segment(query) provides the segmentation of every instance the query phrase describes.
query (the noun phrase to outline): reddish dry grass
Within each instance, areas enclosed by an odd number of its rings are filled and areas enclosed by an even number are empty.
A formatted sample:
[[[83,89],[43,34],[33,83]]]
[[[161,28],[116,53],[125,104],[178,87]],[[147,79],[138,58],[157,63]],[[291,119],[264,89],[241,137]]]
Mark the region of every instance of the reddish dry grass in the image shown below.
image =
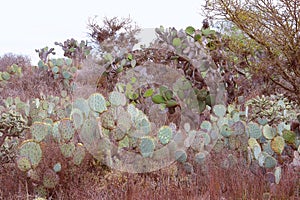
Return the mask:
[[[104,166],[99,166],[92,165],[92,158],[88,157],[82,166],[70,168],[64,168],[65,172],[61,176],[61,182],[57,188],[48,194],[54,199],[125,199],[225,199],[263,199],[263,195],[268,192],[272,195],[270,199],[298,199],[300,190],[299,173],[290,168],[284,168],[281,182],[277,185],[272,185],[265,181],[262,173],[254,175],[249,169],[241,165],[236,165],[227,169],[219,167],[226,152],[221,155],[211,155],[205,165],[196,167],[194,174],[187,174],[179,163],[174,163],[167,168],[154,172],[142,174],[135,174],[123,173],[109,169]],[[0,190],[0,199],[32,199],[34,196],[32,185],[24,175],[15,169],[15,166],[9,165],[0,169],[1,173],[0,178],[2,184]]]

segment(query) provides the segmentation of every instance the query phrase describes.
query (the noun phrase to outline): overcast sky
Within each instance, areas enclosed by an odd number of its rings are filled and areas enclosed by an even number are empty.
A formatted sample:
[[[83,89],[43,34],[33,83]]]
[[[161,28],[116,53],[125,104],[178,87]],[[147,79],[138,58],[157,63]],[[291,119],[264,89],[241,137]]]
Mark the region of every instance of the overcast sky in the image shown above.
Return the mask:
[[[142,28],[153,28],[161,26],[168,27],[184,28],[190,25],[197,27],[201,27],[202,18],[199,13],[205,0],[190,0],[186,1],[172,0],[149,0],[145,1],[139,0],[131,0],[126,1],[122,0],[111,0],[107,1],[97,0],[86,0],[82,1],[70,0],[52,0],[48,1],[40,0],[7,0],[1,2],[0,17],[0,22],[1,26],[0,33],[0,55],[11,52],[12,53],[26,55],[30,56],[33,62],[32,64],[36,64],[38,57],[34,50],[47,46],[55,48],[58,55],[60,55],[59,46],[54,45],[54,41],[62,42],[67,39],[74,38],[78,40],[87,39],[87,25],[88,19],[98,15],[97,20],[100,24],[103,17],[130,17],[134,21]]]

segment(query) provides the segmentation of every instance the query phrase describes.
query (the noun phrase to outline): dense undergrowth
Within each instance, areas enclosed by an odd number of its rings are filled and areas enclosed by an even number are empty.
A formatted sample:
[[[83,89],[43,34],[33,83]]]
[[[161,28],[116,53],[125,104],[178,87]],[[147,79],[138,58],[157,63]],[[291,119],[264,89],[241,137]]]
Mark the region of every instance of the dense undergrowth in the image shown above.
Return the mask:
[[[52,199],[254,199],[300,199],[300,159],[299,108],[296,102],[280,93],[276,86],[243,67],[243,73],[237,69],[241,66],[239,55],[227,49],[223,34],[211,29],[205,22],[200,30],[189,26],[184,30],[156,28],[157,39],[147,48],[131,50],[137,42],[136,33],[140,30],[131,24],[129,19],[122,20],[114,19],[104,19],[104,26],[100,26],[94,21],[90,21],[89,26],[93,47],[87,42],[70,39],[62,43],[54,43],[63,48],[65,58],[54,59],[49,56],[55,52],[47,47],[37,50],[41,59],[36,66],[31,66],[26,57],[10,54],[0,58],[1,111],[0,130],[0,164],[0,199],[33,199],[38,197]]]

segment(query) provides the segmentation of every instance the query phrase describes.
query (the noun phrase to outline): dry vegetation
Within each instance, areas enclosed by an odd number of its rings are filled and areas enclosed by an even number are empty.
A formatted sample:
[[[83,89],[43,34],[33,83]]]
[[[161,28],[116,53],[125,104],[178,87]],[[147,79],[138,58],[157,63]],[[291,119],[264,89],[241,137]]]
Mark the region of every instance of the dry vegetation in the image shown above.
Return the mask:
[[[225,149],[218,153],[213,151],[206,159],[205,164],[199,165],[192,162],[195,167],[193,173],[187,173],[182,164],[176,162],[165,168],[151,173],[135,174],[126,173],[113,170],[95,160],[91,155],[87,156],[79,167],[69,165],[68,159],[59,156],[59,148],[55,143],[48,142],[43,144],[44,160],[39,170],[43,171],[48,167],[59,161],[62,165],[59,185],[52,190],[46,195],[51,199],[80,199],[84,200],[109,199],[199,199],[205,200],[210,199],[234,200],[239,199],[261,199],[265,200],[274,199],[300,199],[300,170],[287,165],[283,167],[282,177],[279,184],[274,183],[273,177],[268,176],[268,171],[255,164],[249,165],[244,163],[244,159],[236,152]],[[9,54],[0,58],[0,71],[13,63],[17,63],[23,68],[23,75],[19,77],[13,77],[1,90],[0,102],[7,96],[18,97],[24,101],[34,98],[41,98],[41,94],[60,96],[61,89],[48,70],[33,70],[27,57],[17,56]],[[0,164],[0,199],[34,199],[41,191],[37,191],[35,186],[39,183],[38,179],[35,183],[22,172],[18,170],[14,162]],[[83,62],[83,66],[78,72],[77,77],[78,89],[73,93],[73,97],[86,97],[97,90],[107,91],[107,86],[102,85],[103,88],[95,88],[99,82],[99,75],[106,71],[103,67],[99,69],[99,61],[94,57],[89,57]],[[136,34],[137,29],[131,27],[128,20],[120,22],[115,19],[110,20],[106,19],[106,26],[101,28],[91,21],[90,26],[92,31],[91,36],[103,51],[108,47],[103,41],[114,38],[117,31],[125,27],[125,31],[129,34],[126,45],[135,43],[131,36]],[[234,164],[226,168],[222,164],[228,154],[233,154],[238,158]],[[116,44],[125,39],[120,37]],[[144,55],[143,59],[149,55]],[[160,59],[159,55],[155,55]]]

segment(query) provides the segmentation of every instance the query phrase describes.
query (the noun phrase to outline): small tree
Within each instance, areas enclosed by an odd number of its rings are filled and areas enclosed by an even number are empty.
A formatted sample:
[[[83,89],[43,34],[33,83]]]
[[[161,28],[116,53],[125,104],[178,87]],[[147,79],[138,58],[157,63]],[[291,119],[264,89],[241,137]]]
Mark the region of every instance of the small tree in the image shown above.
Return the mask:
[[[7,53],[2,56],[0,56],[0,71],[5,71],[7,68],[8,67],[14,64],[16,64],[21,67],[27,67],[31,66],[31,61],[29,57],[27,56],[22,55],[18,55],[11,53]]]
[[[102,27],[93,19],[89,20],[88,27],[90,31],[89,35],[91,38],[93,43],[97,45],[98,49],[101,54],[106,53],[110,53],[115,52],[115,53],[123,49],[127,51],[131,51],[134,45],[138,43],[136,36],[140,31],[140,30],[137,26],[132,24],[131,18],[119,19],[115,17],[110,19],[104,18]]]
[[[300,1],[296,0],[278,0],[276,1],[270,0],[207,0],[204,10],[204,14],[209,18],[215,19],[219,17],[233,23],[242,33],[244,37],[239,41],[235,38],[229,38],[227,46],[230,51],[240,55],[244,59],[243,68],[248,70],[253,75],[263,77],[277,86],[279,92],[283,93],[291,99],[300,103],[300,13]]]

